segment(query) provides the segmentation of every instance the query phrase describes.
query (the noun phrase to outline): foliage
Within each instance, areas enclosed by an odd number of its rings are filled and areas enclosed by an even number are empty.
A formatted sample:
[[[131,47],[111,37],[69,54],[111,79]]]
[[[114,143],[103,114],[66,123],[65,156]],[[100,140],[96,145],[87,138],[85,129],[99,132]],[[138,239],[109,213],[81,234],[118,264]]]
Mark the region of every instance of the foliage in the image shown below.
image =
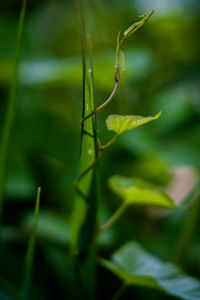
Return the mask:
[[[199,299],[199,198],[200,142],[199,111],[199,41],[198,36],[199,4],[196,0],[191,3],[175,1],[173,7],[165,1],[158,2],[105,0],[97,1],[75,1],[75,6],[71,1],[31,2],[22,1],[21,14],[16,1],[0,1],[0,34],[1,38],[0,61],[0,93],[1,97],[0,122],[0,211],[2,207],[0,262],[0,298],[5,299],[124,299]],[[36,202],[36,214],[33,218],[33,202],[36,186],[42,186],[41,204],[39,216],[39,193]],[[81,30],[82,56],[80,52],[80,35]],[[144,16],[138,17],[141,12],[150,12]],[[81,76],[81,55],[83,72]],[[123,283],[119,289],[119,279]]]
[[[109,179],[109,185],[112,190],[119,196],[121,197],[124,202],[128,205],[135,204],[142,204],[153,205],[162,207],[167,208],[172,208],[174,207],[174,203],[173,201],[161,188],[154,185],[141,179],[135,178],[128,178],[117,175],[115,175]]]
[[[137,127],[147,123],[151,121],[159,118],[161,114],[161,112],[152,117],[148,117],[134,116],[127,116],[111,115],[107,118],[106,122],[107,124],[108,130],[113,130],[117,134],[119,135],[123,133]]]
[[[164,263],[144,250],[140,245],[134,242],[130,242],[125,245],[114,253],[112,257],[112,262],[104,260],[100,260],[101,264],[120,277],[126,286],[137,285],[147,287],[165,291],[164,292],[182,299],[190,300],[199,298],[200,290],[200,283],[195,279],[186,275],[175,265],[171,263]]]

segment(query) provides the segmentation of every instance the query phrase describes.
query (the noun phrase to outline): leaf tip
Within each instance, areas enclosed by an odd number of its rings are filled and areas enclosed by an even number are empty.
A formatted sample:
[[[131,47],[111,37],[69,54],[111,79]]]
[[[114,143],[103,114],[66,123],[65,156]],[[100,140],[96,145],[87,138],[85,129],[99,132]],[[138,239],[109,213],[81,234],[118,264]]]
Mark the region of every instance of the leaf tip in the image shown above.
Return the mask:
[[[155,9],[152,9],[146,17],[145,19],[147,20],[152,16],[155,11]]]
[[[155,9],[151,9],[153,10],[149,13],[149,16],[153,16],[152,15],[155,11]]]
[[[154,119],[158,119],[161,115],[162,113],[162,109],[161,111],[157,113],[154,117]]]

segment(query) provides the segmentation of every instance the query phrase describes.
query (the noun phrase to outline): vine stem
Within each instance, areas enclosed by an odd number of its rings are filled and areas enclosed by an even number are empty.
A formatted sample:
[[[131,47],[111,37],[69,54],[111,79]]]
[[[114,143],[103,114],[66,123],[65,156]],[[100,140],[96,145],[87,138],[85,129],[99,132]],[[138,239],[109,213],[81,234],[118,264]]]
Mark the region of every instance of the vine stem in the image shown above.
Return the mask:
[[[119,218],[125,211],[127,207],[127,204],[123,202],[111,217],[105,224],[101,226],[99,230],[99,234],[103,233],[105,231],[111,227]]]
[[[106,105],[110,103],[116,93],[119,83],[119,78],[117,81],[116,79],[115,85],[113,89],[111,94],[110,95],[103,104],[102,104],[93,111],[87,115],[83,118],[82,119],[80,122],[80,125],[82,125],[84,121],[85,121],[89,118],[91,117],[99,111],[103,109]]]
[[[108,143],[100,147],[100,151],[102,151],[106,149],[114,143],[117,139],[119,135],[117,133]]]
[[[101,156],[101,151],[98,151],[97,156],[95,160],[85,171],[80,174],[74,182],[74,184],[75,188],[76,188],[81,179],[91,170],[95,167],[99,160]]]
[[[83,172],[78,176],[74,183],[75,188],[76,188],[81,179],[91,170],[95,167],[99,160],[101,156],[102,151],[106,149],[110,146],[115,142],[119,135],[116,134],[108,143],[102,146],[101,145],[99,140],[98,143],[98,147],[99,147],[98,149],[97,156],[94,162]]]

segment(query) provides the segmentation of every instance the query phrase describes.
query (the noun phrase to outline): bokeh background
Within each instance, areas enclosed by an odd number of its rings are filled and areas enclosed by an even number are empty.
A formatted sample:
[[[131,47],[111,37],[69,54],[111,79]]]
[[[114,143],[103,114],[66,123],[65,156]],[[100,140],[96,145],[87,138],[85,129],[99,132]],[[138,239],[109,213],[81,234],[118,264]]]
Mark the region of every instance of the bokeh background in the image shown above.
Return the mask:
[[[41,204],[32,287],[31,299],[70,299],[70,291],[74,287],[68,252],[70,236],[70,221],[74,198],[73,182],[77,174],[80,139],[79,121],[81,117],[82,103],[82,83],[80,37],[78,19],[73,1],[65,0],[28,1],[25,23],[15,118],[7,157],[5,199],[4,205],[1,255],[0,260],[0,276],[19,288],[22,275],[27,241],[30,231],[37,187],[42,186]],[[137,20],[139,15],[146,14],[154,8],[156,12],[148,22],[127,41],[124,48],[128,68],[122,76],[117,94],[111,104],[98,114],[98,133],[102,143],[106,143],[113,135],[106,130],[105,119],[110,113],[152,115],[162,110],[163,114],[158,120],[121,136],[113,147],[103,154],[99,167],[101,187],[100,208],[100,218],[102,222],[108,218],[121,202],[107,187],[107,179],[114,174],[140,177],[165,187],[173,195],[176,201],[181,201],[198,180],[200,168],[200,62],[199,58],[200,48],[199,36],[200,20],[200,5],[198,0],[85,0],[83,8],[87,32],[92,36],[96,106],[104,101],[113,88],[116,39],[119,30],[124,30]],[[173,213],[133,206],[126,214],[99,242],[99,255],[109,257],[110,253],[123,243],[134,239],[143,243],[148,250],[165,260],[176,259],[189,274],[200,277],[200,246],[198,217],[196,217],[186,245],[178,249],[176,242],[181,235],[190,211],[186,213]],[[11,80],[16,37],[21,1],[13,0],[1,0],[0,7],[0,127],[3,125]],[[98,272],[98,298],[110,299],[119,284],[113,276],[99,267]],[[138,299],[144,299],[147,291],[136,288],[129,288],[126,293],[125,298],[136,294]],[[148,299],[175,299],[148,290]]]

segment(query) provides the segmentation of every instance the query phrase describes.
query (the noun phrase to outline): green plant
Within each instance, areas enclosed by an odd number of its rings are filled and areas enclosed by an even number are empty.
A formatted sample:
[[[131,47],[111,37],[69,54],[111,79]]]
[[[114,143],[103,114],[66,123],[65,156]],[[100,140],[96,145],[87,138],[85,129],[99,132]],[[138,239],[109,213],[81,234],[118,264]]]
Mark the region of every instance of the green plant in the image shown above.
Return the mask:
[[[112,101],[117,91],[121,75],[126,70],[125,56],[122,50],[125,41],[147,21],[153,15],[154,9],[146,16],[142,16],[141,20],[135,23],[126,30],[121,37],[120,32],[117,38],[114,87],[110,95],[103,104],[95,109],[92,52],[92,42],[90,36],[86,38],[83,17],[80,5],[77,2],[77,8],[79,12],[82,46],[83,86],[83,106],[81,124],[81,144],[78,175],[74,185],[76,193],[74,210],[72,220],[71,251],[69,256],[64,248],[64,260],[56,256],[59,267],[66,272],[66,268],[62,264],[67,255],[70,262],[69,272],[70,276],[60,279],[66,286],[66,281],[70,278],[70,285],[73,281],[71,295],[75,299],[94,299],[96,295],[96,269],[97,263],[120,279],[122,283],[121,287],[117,289],[113,299],[120,299],[126,291],[127,287],[134,286],[145,288],[151,288],[175,297],[188,300],[196,300],[200,298],[200,284],[198,280],[187,275],[173,263],[165,263],[156,257],[148,253],[139,243],[131,241],[122,246],[112,254],[111,260],[98,258],[97,251],[98,240],[125,212],[130,206],[138,204],[156,206],[177,212],[187,210],[189,199],[185,205],[176,206],[173,201],[162,188],[143,179],[114,175],[108,180],[108,186],[122,201],[117,209],[104,224],[100,224],[99,217],[99,196],[98,171],[97,166],[103,152],[111,146],[119,137],[123,133],[157,119],[161,116],[161,111],[152,117],[111,115],[106,119],[107,129],[115,133],[114,137],[103,146],[99,140],[96,121],[97,113]],[[34,221],[30,235],[26,254],[24,274],[21,287],[19,291],[8,282],[0,277],[1,290],[0,299],[29,299],[31,295],[31,278],[38,223],[40,196],[40,189],[39,187],[36,200]],[[16,56],[14,67],[14,73],[11,86],[11,91],[7,114],[1,142],[0,191],[0,216],[2,207],[5,167],[5,163],[15,107],[17,83],[22,34],[26,4],[24,0],[21,13],[18,34]],[[184,255],[198,219],[199,198],[200,192],[198,183],[192,194],[192,208],[186,217],[186,221],[181,232],[173,258],[175,262],[180,260]],[[56,227],[56,220],[50,218],[51,226]],[[48,245],[48,253],[54,254],[54,250]],[[68,236],[64,225],[64,235]],[[74,259],[71,265],[71,255]],[[59,225],[55,232],[60,230]]]
[[[87,66],[84,25],[82,14],[80,7],[78,5],[82,36],[83,70],[83,113],[81,123],[81,144],[79,168],[78,176],[75,182],[76,196],[76,202],[74,211],[73,226],[73,245],[72,250],[76,255],[75,262],[76,260],[78,282],[82,282],[81,296],[87,299],[91,299],[95,297],[95,280],[96,240],[102,233],[110,228],[121,216],[130,205],[138,204],[158,206],[168,209],[174,209],[176,206],[171,198],[161,189],[156,186],[141,179],[135,178],[128,178],[117,175],[110,178],[109,183],[110,188],[122,199],[122,203],[105,224],[99,226],[98,217],[98,206],[97,171],[96,166],[100,158],[103,151],[111,146],[118,138],[121,134],[159,118],[161,114],[161,111],[153,117],[109,115],[106,121],[108,130],[114,131],[115,135],[107,144],[102,145],[97,134],[96,113],[102,109],[111,102],[118,88],[120,77],[126,68],[125,60],[125,56],[122,49],[125,40],[141,27],[154,14],[154,9],[146,16],[142,16],[141,21],[135,23],[124,32],[121,39],[119,31],[117,41],[116,52],[115,75],[115,85],[110,95],[103,104],[95,108],[93,91],[94,87],[93,83],[91,49],[91,40],[89,40],[90,57],[89,68]],[[99,260],[102,265],[121,278],[123,282],[122,286],[113,299],[118,299],[123,293],[127,286],[134,285],[142,286],[162,290],[166,293],[186,299],[197,299],[196,295],[200,293],[199,282],[184,275],[174,266],[165,264],[155,259],[155,268],[162,268],[162,274],[151,272],[151,261],[154,260],[150,255],[146,253],[136,244],[130,243],[122,249],[121,253],[114,255],[123,264],[119,265],[103,260]],[[181,288],[173,289],[173,285],[176,280],[190,282],[192,285],[184,290]],[[139,265],[130,269],[135,259],[134,252],[139,261]],[[162,286],[159,280],[172,280],[171,283]]]

